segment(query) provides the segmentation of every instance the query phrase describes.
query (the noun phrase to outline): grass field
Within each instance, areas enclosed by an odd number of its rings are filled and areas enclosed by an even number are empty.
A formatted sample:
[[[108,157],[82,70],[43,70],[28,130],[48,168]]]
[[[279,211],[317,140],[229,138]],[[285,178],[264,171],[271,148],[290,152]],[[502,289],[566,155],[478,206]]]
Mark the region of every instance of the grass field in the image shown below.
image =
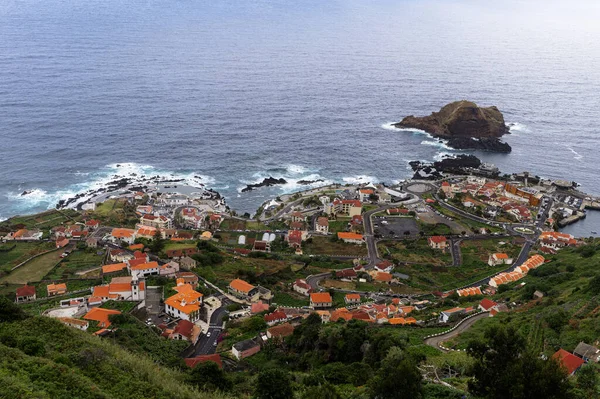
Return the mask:
[[[104,224],[112,226],[129,227],[134,227],[139,220],[139,218],[135,213],[135,206],[128,204],[127,199],[109,199],[104,202],[97,205],[95,210],[91,213],[94,218],[101,220]]]
[[[304,296],[297,294],[288,293],[284,292],[275,292],[272,302],[278,305],[283,306],[300,307],[304,306],[308,306],[309,302],[309,296]]]
[[[517,257],[521,249],[521,246],[514,244],[512,240],[507,238],[503,239],[493,238],[483,240],[470,240],[461,242],[462,266],[480,266],[483,264],[487,264],[489,256],[490,255],[497,252],[502,252],[506,253],[513,259]]]
[[[448,265],[452,263],[452,257],[449,251],[444,252],[430,248],[425,237],[417,240],[389,241],[382,241],[378,243],[378,250],[381,256],[390,255],[394,259],[404,262],[424,264],[439,266]]]
[[[0,230],[5,229],[3,228],[13,229],[17,226],[31,229],[48,230],[53,227],[72,220],[79,220],[81,216],[78,212],[68,209],[59,211],[57,210],[51,210],[33,215],[21,216],[17,216],[1,223],[0,224]]]
[[[330,220],[329,223],[329,231],[330,233],[334,233],[348,231],[348,224],[350,220],[350,218],[344,218],[340,217],[336,220]]]
[[[80,250],[76,250],[63,259],[60,264],[49,272],[44,279],[78,278],[77,272],[92,269],[101,266],[104,256],[102,255],[98,255],[96,251]]]
[[[303,243],[303,251],[305,254],[320,255],[340,255],[362,257],[367,255],[366,245],[347,244],[340,241],[332,242],[329,237],[314,236],[311,243]]]
[[[188,248],[195,248],[197,244],[197,241],[189,240],[191,241],[166,241],[165,244],[164,251],[171,250],[183,249]]]
[[[61,259],[60,256],[62,252],[59,250],[38,257],[20,267],[4,277],[0,279],[0,283],[23,284],[30,282],[40,281]]]
[[[8,242],[10,243],[0,244],[0,249],[5,249],[9,251],[5,252],[0,252],[0,271],[7,272],[12,268],[22,262],[34,255],[55,248],[54,243],[40,242]]]

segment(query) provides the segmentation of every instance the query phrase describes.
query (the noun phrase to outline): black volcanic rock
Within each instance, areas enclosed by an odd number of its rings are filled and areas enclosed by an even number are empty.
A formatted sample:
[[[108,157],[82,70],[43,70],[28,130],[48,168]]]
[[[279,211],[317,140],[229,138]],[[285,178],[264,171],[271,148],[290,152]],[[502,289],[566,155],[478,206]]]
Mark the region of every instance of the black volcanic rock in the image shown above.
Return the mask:
[[[244,188],[240,191],[245,192],[251,191],[254,189],[267,186],[271,186],[281,184],[286,184],[287,182],[285,179],[281,178],[279,179],[271,177],[270,177],[263,179],[263,181],[259,183],[255,184],[249,184]]]
[[[316,179],[318,180],[300,180],[296,183],[298,184],[303,185],[315,184],[314,183],[322,182],[325,180],[321,179]]]
[[[503,142],[496,138],[483,137],[481,138],[453,137],[445,144],[456,149],[463,149],[461,150],[470,149],[479,150],[491,152],[510,153],[512,150],[511,146],[507,143]]]
[[[447,157],[433,163],[429,163],[418,161],[411,161],[409,164],[414,172],[413,179],[422,180],[434,180],[442,178],[444,173],[449,173],[462,174],[467,173],[469,169],[476,169],[480,167],[481,161],[476,157],[472,155],[463,155],[465,154],[452,157]]]

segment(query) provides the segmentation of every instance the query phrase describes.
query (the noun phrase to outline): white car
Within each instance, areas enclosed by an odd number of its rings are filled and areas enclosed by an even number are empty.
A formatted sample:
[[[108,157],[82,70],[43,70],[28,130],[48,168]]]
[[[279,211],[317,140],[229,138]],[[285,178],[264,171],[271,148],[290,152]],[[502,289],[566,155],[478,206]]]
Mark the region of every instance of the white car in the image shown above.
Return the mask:
[[[206,336],[209,337],[211,336],[211,332],[209,332],[211,331],[207,332]]]

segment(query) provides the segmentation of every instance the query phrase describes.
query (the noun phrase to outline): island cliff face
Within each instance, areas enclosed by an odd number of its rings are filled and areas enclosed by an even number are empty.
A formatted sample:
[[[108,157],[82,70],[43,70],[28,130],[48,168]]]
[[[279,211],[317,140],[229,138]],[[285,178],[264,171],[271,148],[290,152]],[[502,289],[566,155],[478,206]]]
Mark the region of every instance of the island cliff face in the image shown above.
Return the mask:
[[[448,146],[459,149],[477,149],[498,152],[510,152],[511,148],[508,144],[501,142],[498,138],[509,133],[509,129],[504,120],[502,113],[494,106],[483,108],[472,102],[463,100],[447,104],[438,112],[434,112],[430,115],[423,117],[407,116],[400,122],[393,125],[398,128],[413,128],[420,129],[439,138],[448,139]]]

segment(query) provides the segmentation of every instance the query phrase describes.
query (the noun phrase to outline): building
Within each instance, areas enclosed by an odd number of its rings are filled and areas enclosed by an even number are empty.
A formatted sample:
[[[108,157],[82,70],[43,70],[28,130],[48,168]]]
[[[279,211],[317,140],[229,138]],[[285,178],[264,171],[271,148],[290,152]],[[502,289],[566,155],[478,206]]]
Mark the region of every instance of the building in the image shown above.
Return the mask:
[[[458,317],[462,316],[466,314],[466,309],[462,308],[454,307],[456,308],[449,309],[445,311],[440,312],[439,319],[438,317],[438,322],[443,323],[447,323],[454,317]]]
[[[356,244],[360,245],[364,243],[364,240],[363,235],[355,233],[347,232],[338,232],[337,234],[338,238],[346,243]]]
[[[253,247],[253,251],[264,252],[270,252],[270,244],[268,241],[256,240],[254,243]]]
[[[263,302],[259,300],[258,302],[252,303],[251,308],[251,314],[255,314],[263,312],[269,310],[270,306],[268,303],[263,303]]]
[[[41,240],[43,234],[40,230],[35,230],[19,229],[19,230],[7,236],[7,239],[18,240]]]
[[[127,268],[127,263],[122,263],[110,264],[102,266],[102,273],[104,274],[115,273],[120,272]]]
[[[128,267],[131,275],[137,278],[140,278],[151,275],[159,275],[159,264],[155,261],[150,262],[145,262],[138,265]],[[144,261],[147,259],[143,259]]]
[[[296,222],[297,223],[301,223],[305,222],[305,216],[300,212],[296,211],[291,214],[291,219],[290,219],[292,223]]]
[[[487,298],[484,298],[480,303],[477,308],[481,311],[490,311],[495,308],[497,308],[498,304],[495,302]]]
[[[105,309],[96,307],[98,308],[93,308],[86,314],[82,317],[86,320],[98,322],[98,327],[103,328],[108,328],[111,324],[108,318],[112,315],[121,314],[121,312],[117,310]]]
[[[561,348],[551,357],[557,360],[565,371],[566,371],[569,376],[574,375],[579,368],[585,363],[583,359],[572,354],[568,352]]]
[[[70,327],[72,327],[80,330],[85,331],[87,330],[89,326],[89,322],[84,320],[77,319],[69,317],[59,317],[58,320],[62,323]]]
[[[183,271],[185,272],[180,272],[176,274],[177,282],[178,286],[180,283],[189,285],[194,289],[196,289],[198,285],[199,281],[199,279],[197,275],[191,272],[187,272]]]
[[[106,285],[94,286],[92,293],[92,297],[99,298],[104,302],[109,300],[126,301],[140,301],[145,299],[145,282],[131,276],[127,276],[123,277],[116,277],[111,280],[110,284]]]
[[[391,261],[387,260],[383,260],[385,261],[380,262],[375,265],[375,270],[378,271],[383,272],[390,273],[394,270],[394,265]]]
[[[178,293],[168,298],[164,301],[165,305],[165,312],[169,315],[175,318],[178,318],[192,322],[199,320],[200,316],[200,308],[202,304],[202,294],[196,291],[188,284],[181,284],[174,288]]]
[[[180,269],[180,264],[173,260],[172,261],[159,267],[159,275],[162,276],[170,278],[175,278]]]
[[[284,338],[293,334],[294,328],[295,327],[288,323],[285,323],[269,328],[266,333],[268,339],[276,338],[276,337],[280,339]]]
[[[182,319],[177,324],[173,330],[169,335],[168,339],[179,340],[183,340],[191,342],[192,345],[195,345],[199,337],[201,332],[201,328],[188,320]]]
[[[275,311],[275,312],[265,315],[264,318],[265,322],[270,326],[283,322],[287,320],[287,315],[282,311]]]
[[[346,304],[357,304],[361,302],[361,299],[360,294],[350,293],[352,294],[346,294],[344,299]]]
[[[25,285],[22,287],[20,287],[16,289],[16,302],[19,303],[34,301],[36,300],[36,290],[34,286]]]
[[[232,354],[239,360],[246,358],[255,354],[260,351],[260,345],[252,339],[242,341],[235,343],[232,347]]]
[[[445,250],[447,247],[447,241],[446,237],[442,236],[432,236],[428,238],[428,243],[431,248]]]
[[[319,233],[324,234],[328,234],[329,230],[329,222],[327,217],[319,217],[316,222],[315,226],[315,230]]]
[[[221,370],[223,367],[221,357],[219,354],[211,354],[209,355],[200,355],[193,358],[185,358],[184,361],[188,367],[193,368],[198,364],[210,361],[216,363]]]
[[[574,355],[578,356],[587,362],[591,362],[598,363],[600,359],[600,349],[594,346],[587,344],[581,341],[577,346],[573,352]]]
[[[375,193],[374,190],[365,188],[366,189],[359,189],[359,200],[362,202],[366,202],[370,201],[371,196],[376,194]]]
[[[489,266],[494,266],[506,264],[506,265],[510,265],[513,263],[513,259],[509,257],[506,253],[494,253],[489,256],[488,263]]]
[[[57,239],[55,244],[56,246],[56,248],[61,248],[66,247],[69,243],[69,239],[65,238],[59,238],[61,239]]]
[[[286,236],[285,235],[285,240],[291,248],[300,248],[302,243],[303,237],[303,235],[301,231],[297,230],[290,230]]]
[[[180,267],[187,270],[191,270],[197,266],[197,262],[193,259],[190,257],[186,256],[179,259],[179,263]]]
[[[58,284],[51,284],[47,285],[47,293],[48,297],[53,296],[66,294],[67,290],[67,288],[66,283],[60,283]]]
[[[323,308],[327,308],[332,307],[332,299],[330,294],[326,292],[322,292],[324,293],[311,293],[310,296],[310,307],[314,309]]]
[[[112,236],[113,241],[121,241],[131,245],[134,243],[135,237],[135,230],[131,229],[121,228],[114,228],[111,233],[111,238]]]
[[[235,279],[230,282],[228,289],[229,293],[239,298],[250,302],[254,302],[258,300],[259,292],[258,288],[240,279]]]
[[[461,297],[471,296],[478,295],[482,295],[482,293],[481,289],[478,285],[477,287],[469,287],[464,289],[460,289],[456,291],[460,298]]]
[[[148,226],[153,227],[159,229],[168,229],[172,227],[172,223],[170,219],[163,215],[153,214],[143,214],[140,219],[140,224],[144,226]]]
[[[303,295],[307,296],[311,293],[312,289],[312,287],[303,279],[298,279],[294,282],[293,286],[293,290]]]
[[[355,280],[358,276],[357,272],[352,268],[348,268],[346,269],[342,269],[335,272],[336,274],[336,278],[337,278],[343,281],[351,281]]]
[[[97,248],[98,246],[98,239],[93,237],[90,237],[86,239],[86,246],[89,248]]]

